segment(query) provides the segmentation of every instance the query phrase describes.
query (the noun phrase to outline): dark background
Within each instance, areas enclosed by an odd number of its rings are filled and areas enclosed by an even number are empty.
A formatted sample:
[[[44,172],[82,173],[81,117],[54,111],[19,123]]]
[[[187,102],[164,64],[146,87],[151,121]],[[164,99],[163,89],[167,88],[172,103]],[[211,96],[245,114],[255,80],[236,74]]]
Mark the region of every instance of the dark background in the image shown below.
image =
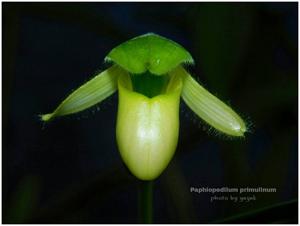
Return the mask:
[[[240,223],[297,223],[298,170],[298,3],[98,3],[3,3],[2,5],[2,72],[3,76],[2,91],[2,197],[3,223],[138,223],[137,194],[138,181],[127,171],[120,158],[115,141],[115,132],[117,105],[117,94],[90,110],[54,121],[46,125],[39,121],[38,114],[51,112],[70,92],[89,79],[99,70],[104,69],[103,59],[113,47],[133,37],[149,32],[154,32],[171,39],[183,45],[194,57],[196,65],[190,69],[200,82],[213,93],[228,103],[247,120],[253,131],[243,139],[231,139],[203,131],[208,129],[182,102],[179,144],[175,156],[168,167],[154,183],[154,223],[209,223],[213,222]],[[227,201],[210,202],[211,193],[190,193],[190,187],[248,187],[276,187],[277,193],[256,193],[256,201],[245,203],[235,203]]]

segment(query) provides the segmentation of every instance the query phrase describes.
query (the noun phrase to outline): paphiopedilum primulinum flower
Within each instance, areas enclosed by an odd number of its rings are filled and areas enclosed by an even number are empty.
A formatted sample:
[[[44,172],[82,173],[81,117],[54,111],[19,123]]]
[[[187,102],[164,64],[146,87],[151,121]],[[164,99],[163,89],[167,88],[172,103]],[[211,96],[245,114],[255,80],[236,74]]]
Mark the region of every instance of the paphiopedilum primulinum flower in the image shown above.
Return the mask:
[[[157,178],[167,166],[175,152],[178,141],[179,129],[179,116],[180,96],[187,105],[201,118],[212,127],[221,132],[231,136],[242,136],[246,130],[245,123],[232,109],[206,90],[185,70],[184,65],[194,63],[190,53],[177,43],[153,33],[149,33],[130,40],[111,50],[105,59],[106,62],[111,62],[112,66],[99,74],[70,94],[52,113],[40,116],[43,121],[48,121],[56,117],[75,113],[86,109],[104,100],[118,90],[119,99],[116,132],[117,142],[121,157],[131,172],[138,178],[144,180],[151,180]]]

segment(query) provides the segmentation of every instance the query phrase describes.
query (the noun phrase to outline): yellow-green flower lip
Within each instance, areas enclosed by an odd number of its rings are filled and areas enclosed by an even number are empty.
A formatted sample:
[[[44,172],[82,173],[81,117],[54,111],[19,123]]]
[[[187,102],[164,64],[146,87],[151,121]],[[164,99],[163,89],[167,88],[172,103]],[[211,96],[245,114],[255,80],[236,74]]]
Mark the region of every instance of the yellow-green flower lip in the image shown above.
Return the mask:
[[[174,78],[170,82],[167,88],[166,93],[158,95],[152,98],[143,95],[132,90],[131,82],[129,76],[119,78],[118,84],[119,98],[116,135],[118,147],[123,160],[132,173],[141,180],[152,180],[159,176],[167,166],[175,152],[178,140],[179,130],[179,110],[180,96],[182,85],[182,81],[180,77]]]

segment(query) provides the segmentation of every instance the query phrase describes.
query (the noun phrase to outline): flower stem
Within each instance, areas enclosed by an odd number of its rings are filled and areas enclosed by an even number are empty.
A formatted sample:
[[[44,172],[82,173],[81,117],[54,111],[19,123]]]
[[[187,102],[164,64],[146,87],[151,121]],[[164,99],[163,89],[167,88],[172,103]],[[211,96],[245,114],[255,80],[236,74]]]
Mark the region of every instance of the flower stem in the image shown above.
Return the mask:
[[[140,223],[147,224],[151,224],[153,220],[153,181],[141,181],[139,185],[139,213]]]

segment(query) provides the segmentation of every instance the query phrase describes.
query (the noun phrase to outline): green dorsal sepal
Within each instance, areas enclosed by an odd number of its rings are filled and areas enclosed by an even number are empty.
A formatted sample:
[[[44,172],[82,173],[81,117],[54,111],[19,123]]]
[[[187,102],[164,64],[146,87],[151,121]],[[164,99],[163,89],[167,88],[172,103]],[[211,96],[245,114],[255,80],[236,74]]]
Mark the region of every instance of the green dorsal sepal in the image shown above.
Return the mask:
[[[159,76],[163,76],[176,67],[181,64],[193,64],[194,62],[192,57],[189,52],[185,50],[182,46],[170,40],[160,36],[153,33],[147,33],[147,34],[139,36],[121,44],[113,49],[109,53],[105,59],[106,62],[113,62],[117,64],[129,72],[133,74],[141,74],[149,71],[153,74]]]

